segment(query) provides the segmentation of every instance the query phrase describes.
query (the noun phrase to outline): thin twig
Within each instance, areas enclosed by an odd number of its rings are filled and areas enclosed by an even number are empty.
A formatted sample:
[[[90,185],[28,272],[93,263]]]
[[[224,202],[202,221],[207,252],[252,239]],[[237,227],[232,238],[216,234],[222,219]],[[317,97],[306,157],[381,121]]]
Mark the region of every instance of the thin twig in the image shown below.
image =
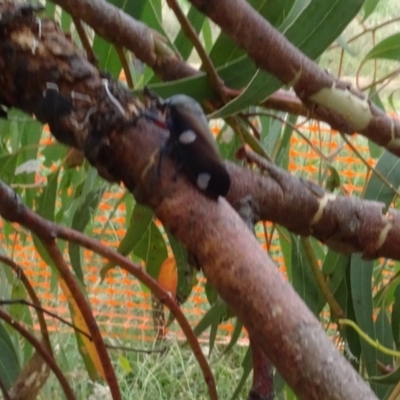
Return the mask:
[[[4,300],[0,300],[0,305],[20,304],[28,306],[33,308],[39,311],[56,319],[62,323],[70,327],[75,331],[80,333],[91,341],[93,341],[92,337],[85,331],[84,331],[72,323],[56,314],[42,307],[36,305],[24,299],[10,299]],[[134,348],[127,346],[112,345],[105,343],[106,347],[113,350],[122,350],[149,354],[156,353],[160,353],[164,352],[167,348],[156,349],[150,350]]]
[[[73,21],[77,32],[88,59],[93,65],[97,67],[98,65],[98,60],[96,56],[93,51],[92,46],[80,19],[77,18],[73,15],[71,15]]]
[[[122,46],[116,45],[115,48],[123,68],[127,84],[130,89],[134,89],[134,84],[131,73],[128,61],[126,55]]]
[[[190,39],[194,46],[202,62],[203,66],[212,85],[216,90],[225,104],[228,100],[228,97],[224,89],[225,85],[223,81],[218,74],[210,58],[201,43],[198,35],[182,10],[177,0],[167,0],[168,6],[172,9],[176,16],[180,24],[185,35]]]
[[[207,386],[211,400],[217,400],[218,397],[214,378],[207,360],[202,351],[198,340],[185,316],[173,298],[162,288],[158,282],[145,272],[141,266],[130,261],[120,254],[104,246],[99,242],[86,236],[81,233],[46,220],[26,207],[21,200],[10,187],[0,180],[0,197],[2,200],[0,204],[0,213],[4,219],[19,223],[33,232],[38,236],[47,238],[47,241],[53,241],[56,237],[82,246],[93,251],[129,272],[149,288],[170,310],[179,324],[186,337],[201,368]],[[81,294],[80,289],[68,268],[67,271],[63,271],[66,275],[62,278],[70,277],[72,280],[70,290],[73,294],[75,290]],[[48,249],[55,253],[52,257],[59,258],[60,254],[57,248],[55,249]],[[93,341],[102,340],[101,336],[96,338],[92,333]],[[85,322],[90,326],[88,322],[97,326],[94,321],[90,320]],[[60,266],[65,264],[61,254]],[[85,308],[88,307],[85,299]]]
[[[371,88],[372,87],[384,82],[385,82],[385,84],[378,90],[382,90],[383,86],[384,87],[400,74],[400,68],[398,68],[393,71],[377,80],[373,80],[372,83],[371,83],[360,89],[360,90],[365,91]],[[386,82],[384,81],[388,80],[388,82]]]
[[[347,44],[349,44],[354,41],[361,37],[367,33],[369,32],[373,32],[382,28],[392,23],[400,21],[400,17],[399,17],[384,22],[379,25],[369,28],[364,29],[363,31],[355,35],[351,38],[347,40]],[[340,44],[336,43],[332,45],[326,50],[332,50],[335,48],[340,47]]]
[[[58,271],[72,295],[86,325],[90,333],[104,372],[104,376],[109,386],[113,400],[120,400],[121,396],[115,372],[101,334],[100,330],[96,322],[89,304],[86,298],[83,294],[75,278],[64,259],[54,239],[52,240],[44,239],[44,235],[38,235],[41,242],[56,266]]]
[[[354,329],[361,338],[374,348],[384,354],[386,354],[395,357],[400,357],[400,352],[391,349],[386,347],[379,343],[379,341],[373,339],[367,334],[363,331],[361,329],[354,321],[347,319],[339,319],[338,322],[339,325],[349,326]]]

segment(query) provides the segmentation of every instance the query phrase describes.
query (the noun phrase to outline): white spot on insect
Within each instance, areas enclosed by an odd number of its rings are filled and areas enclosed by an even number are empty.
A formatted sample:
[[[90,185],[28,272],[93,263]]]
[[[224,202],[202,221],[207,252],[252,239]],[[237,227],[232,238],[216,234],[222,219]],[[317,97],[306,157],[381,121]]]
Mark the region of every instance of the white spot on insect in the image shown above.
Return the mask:
[[[179,137],[179,139],[178,139],[181,144],[185,144],[186,145],[190,144],[196,140],[196,136],[197,137],[195,132],[191,130],[186,130],[188,131],[184,131]]]
[[[209,173],[200,173],[198,176],[197,181],[197,185],[200,189],[205,190],[208,186],[211,176]]]
[[[43,92],[43,97],[45,97],[47,93],[48,90],[53,90],[57,92],[57,93],[59,92],[59,88],[57,84],[53,82],[46,82],[46,88]]]

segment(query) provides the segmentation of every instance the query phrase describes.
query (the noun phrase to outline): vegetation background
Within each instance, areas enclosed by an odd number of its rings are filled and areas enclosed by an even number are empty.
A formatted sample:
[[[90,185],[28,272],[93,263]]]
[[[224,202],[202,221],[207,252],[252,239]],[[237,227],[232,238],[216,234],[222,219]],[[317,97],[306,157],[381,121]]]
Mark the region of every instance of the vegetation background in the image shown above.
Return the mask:
[[[20,195],[26,205],[47,219],[88,234],[111,245],[134,262],[145,264],[150,275],[158,279],[173,252],[176,259],[176,274],[164,271],[164,285],[189,308],[195,276],[188,279],[187,262],[181,247],[155,220],[149,210],[135,202],[132,196],[122,195],[123,190],[104,181],[87,161],[75,163],[68,147],[49,139],[49,134],[38,121],[16,109],[9,109],[7,120],[0,121],[0,178]],[[394,400],[398,398],[400,371],[397,364],[400,341],[400,277],[398,261],[383,259],[367,261],[356,255],[340,255],[311,237],[308,246],[282,226],[258,224],[257,231],[263,245],[270,250],[273,257],[281,259],[289,280],[309,307],[321,321],[328,334],[358,371],[371,385],[378,398]],[[246,86],[245,93],[214,114],[213,125],[223,158],[237,161],[234,155],[242,143],[238,132],[233,132],[229,117],[238,112],[244,114],[260,133],[258,144],[245,138],[246,144],[262,154],[267,154],[282,168],[289,170],[292,136],[303,135],[295,150],[307,154],[323,153],[320,158],[304,159],[304,164],[315,168],[292,170],[292,174],[310,179],[335,193],[379,201],[397,208],[400,171],[396,157],[362,136],[351,138],[352,147],[336,132],[320,129],[315,134],[306,123],[299,133],[293,126],[304,124],[305,117],[278,110],[268,110],[260,105],[267,96],[273,94],[281,85],[266,77],[261,85],[254,65],[221,32],[219,28],[186,1],[179,1],[180,5],[197,31],[200,40],[226,85],[238,90]],[[397,115],[399,103],[400,3],[395,0],[337,1],[327,8],[325,0],[295,0],[289,1],[250,1],[272,24],[295,41],[297,46],[334,75],[356,86],[387,112]],[[174,335],[149,342],[148,337],[132,341],[124,335],[122,327],[112,332],[104,330],[104,340],[111,345],[136,348],[129,351],[121,347],[109,350],[123,399],[208,399],[207,387],[191,349]],[[206,286],[203,296],[207,301],[203,318],[194,329],[196,334],[207,333],[208,343],[202,343],[202,348],[209,358],[220,399],[246,398],[252,385],[249,376],[252,367],[249,347],[236,343],[241,325],[211,287]],[[33,287],[46,308],[59,310],[63,302],[75,325],[79,327],[72,295],[62,287],[54,264],[47,257],[39,240],[20,226],[3,220],[1,224],[0,297],[13,319],[24,323],[31,332],[37,333],[38,318],[35,310],[17,302],[30,297],[19,276],[6,267],[6,260],[14,258],[17,246],[29,248],[33,240],[36,254],[25,268],[27,273],[48,264],[50,286],[41,287],[38,280]],[[97,58],[100,69],[108,71],[116,80],[125,75],[124,84],[139,94],[146,85],[164,98],[183,91],[200,101],[207,100],[213,88],[204,78],[192,77],[165,83],[130,52],[104,40],[87,25],[82,25]],[[68,328],[50,333],[56,361],[80,399],[111,398],[106,386],[99,381],[99,366],[82,351],[82,342]],[[162,0],[136,1],[109,0],[115,5],[167,38],[167,43],[191,65],[198,69],[202,62],[191,42],[185,37],[173,11]],[[59,249],[66,255],[83,292],[90,294],[92,286],[112,284],[115,291],[126,287],[119,273],[99,257],[90,259],[78,246],[62,242]],[[0,323],[0,380],[7,391],[13,387],[34,353],[33,347],[6,324]],[[347,318],[355,321],[359,330],[344,329],[315,279],[312,270],[313,259],[321,271],[331,292]],[[77,19],[47,0],[44,14],[55,19],[83,47]],[[63,398],[58,381],[52,375],[44,381],[38,398],[49,399]],[[296,395],[277,373],[275,383],[276,399],[297,399]],[[217,340],[218,326],[228,320],[236,330],[229,344]],[[123,292],[112,299],[122,302],[102,309],[96,317],[107,326],[108,315],[128,300]],[[98,269],[99,279],[108,273],[116,279],[93,282],[87,280],[87,260]],[[349,170],[355,173],[352,184],[362,190],[349,190],[344,173]],[[108,211],[98,207],[106,195],[111,193]],[[337,152],[327,152],[322,143],[336,143]],[[336,158],[339,154],[344,158],[353,156],[354,165]],[[122,217],[121,227],[112,223],[115,216]],[[138,296],[136,300],[148,305],[149,299]],[[155,302],[156,311],[161,315],[160,305]],[[52,317],[46,316],[49,325],[54,324]],[[104,217],[104,225],[98,220],[99,215]],[[43,265],[33,265],[41,258]]]

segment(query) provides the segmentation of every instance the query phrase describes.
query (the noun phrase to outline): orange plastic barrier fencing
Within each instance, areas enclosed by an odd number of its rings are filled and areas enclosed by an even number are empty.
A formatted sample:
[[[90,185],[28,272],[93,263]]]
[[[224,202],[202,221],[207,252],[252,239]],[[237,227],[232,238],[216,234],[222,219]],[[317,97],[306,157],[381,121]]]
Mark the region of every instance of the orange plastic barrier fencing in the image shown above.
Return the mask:
[[[136,279],[117,268],[109,272],[104,282],[100,283],[99,272],[105,261],[85,249],[84,254],[84,269],[86,286],[93,312],[105,336],[124,339],[153,341],[155,337],[152,314],[151,298],[149,293],[144,291]],[[24,243],[19,242],[20,237],[18,233],[14,233],[14,240],[8,242],[0,228],[0,240],[8,255],[14,259],[25,271],[37,292],[45,308],[65,318],[70,318],[65,296],[57,289],[57,283],[48,266],[40,259],[29,236]],[[340,149],[337,155],[333,157],[332,163],[340,173],[343,186],[347,195],[356,195],[361,193],[367,174],[366,167],[349,146],[345,144],[338,133],[318,124],[312,124],[299,127],[311,143],[328,157]],[[327,171],[319,156],[304,139],[293,133],[290,145],[289,170],[294,174],[320,182],[320,177]],[[110,221],[108,217],[116,199],[121,197],[125,191],[121,188],[105,194],[95,217],[96,222],[103,226],[108,223],[101,240],[106,245],[116,248],[125,231],[125,207],[122,203]],[[208,305],[204,292],[204,278],[200,278],[190,298],[183,306],[184,312],[193,326],[201,319],[207,309]],[[269,253],[281,271],[285,274],[285,267],[276,232],[274,234]],[[354,134],[350,139],[359,152],[374,166],[374,160],[370,159],[367,140]],[[220,327],[216,341],[225,343],[230,340],[234,327],[229,323],[223,323]],[[50,331],[65,331],[70,329],[53,319],[47,318]],[[261,245],[266,248],[264,225],[259,225],[258,234]],[[175,322],[167,333],[182,338],[182,334]],[[102,229],[93,229],[92,236],[97,237]],[[267,234],[271,234],[271,224],[266,223]],[[247,343],[245,332],[240,342]],[[200,340],[207,341],[207,333]],[[66,261],[69,256],[65,250]],[[38,180],[43,179],[38,175]]]

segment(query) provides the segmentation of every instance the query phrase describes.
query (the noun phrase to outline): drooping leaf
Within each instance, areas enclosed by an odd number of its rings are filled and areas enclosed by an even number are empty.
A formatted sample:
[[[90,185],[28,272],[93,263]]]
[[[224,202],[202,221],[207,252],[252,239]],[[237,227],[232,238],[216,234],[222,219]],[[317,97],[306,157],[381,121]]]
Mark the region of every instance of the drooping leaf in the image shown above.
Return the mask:
[[[194,333],[198,336],[202,334],[206,329],[216,324],[218,325],[223,317],[227,314],[228,310],[226,303],[221,300],[216,302],[212,306],[205,314],[201,319],[194,329]]]
[[[376,174],[372,173],[370,178],[368,181],[364,195],[365,199],[383,202],[388,208],[395,196],[394,191],[388,186],[386,182],[382,181]],[[379,160],[375,168],[389,182],[396,187],[399,187],[400,177],[400,160],[390,152],[384,151]]]
[[[134,254],[143,260],[145,264],[147,273],[154,278],[157,278],[162,264],[164,260],[168,257],[168,253],[165,241],[159,229],[154,221],[151,221],[147,230],[145,234],[134,249]],[[146,286],[142,286],[146,291],[148,290]]]
[[[76,331],[75,334],[78,346],[78,349],[84,362],[85,366],[90,378],[94,381],[98,379],[100,376],[105,380],[105,375],[101,360],[98,353],[94,342]],[[78,306],[73,293],[69,289],[63,278],[59,276],[58,282],[63,292],[67,299],[73,324],[82,331],[89,333],[89,330],[84,318],[81,310]]]
[[[364,58],[363,62],[372,59],[384,59],[398,61],[400,60],[400,33],[396,33],[386,38],[373,47],[367,54]]]
[[[243,372],[239,382],[231,398],[231,400],[235,400],[239,398],[238,397],[244,386],[252,370],[252,357],[251,348],[249,345],[248,348],[243,360],[242,363]]]
[[[365,2],[363,8],[364,15],[363,16],[363,22],[371,15],[372,15],[380,1],[381,0],[365,0]]]
[[[291,281],[294,288],[310,309],[312,312],[316,313],[318,309],[318,305],[320,301],[320,293],[316,283],[302,245],[301,244],[299,239],[294,235],[290,233],[292,250],[291,259]]]
[[[146,233],[154,216],[153,212],[147,207],[140,204],[136,203],[130,220],[130,224],[124,236],[121,240],[117,250],[121,254],[126,256],[131,253]],[[109,262],[101,269],[100,274],[102,280],[104,279],[109,270],[113,268],[116,264]]]
[[[352,298],[355,315],[355,320],[360,329],[373,339],[377,339],[373,319],[372,288],[372,282],[373,262],[362,259],[360,254],[356,254],[351,257],[350,273]],[[376,362],[378,355],[376,348],[371,346],[363,340],[360,341],[363,362],[369,376],[376,376],[378,371]],[[376,392],[381,390],[377,385],[372,385],[372,389]]]
[[[21,370],[17,354],[13,345],[10,335],[7,330],[1,322],[0,325],[0,372],[1,380],[6,389],[9,390],[12,386],[18,377]]]
[[[197,270],[193,267],[189,265],[188,260],[188,256],[187,251],[181,243],[177,241],[173,235],[167,230],[166,231],[168,238],[176,263],[178,278],[176,294],[176,298],[179,304],[184,304],[189,297],[192,292],[193,288],[197,282],[196,276]]]
[[[335,40],[357,13],[363,4],[363,0],[354,0],[350,1],[342,0],[338,0],[334,2],[322,2],[318,0],[313,0],[304,10],[287,30],[285,33],[286,38],[291,42],[310,58],[315,59],[320,56],[325,49]],[[255,74],[243,93],[212,115],[215,118],[225,118],[230,115],[235,114],[251,105],[257,104],[266,98],[282,86],[282,83],[276,78],[264,71],[258,70]]]
[[[93,189],[84,196],[80,205],[77,209],[72,220],[72,228],[80,232],[83,232],[93,216],[104,193],[106,187],[104,184],[102,187]],[[81,246],[70,242],[69,245],[69,254],[72,267],[78,279],[83,283],[84,279],[81,261]]]
[[[394,295],[395,296],[391,317],[391,327],[393,335],[393,338],[397,348],[398,350],[400,347],[400,285],[397,285]]]

